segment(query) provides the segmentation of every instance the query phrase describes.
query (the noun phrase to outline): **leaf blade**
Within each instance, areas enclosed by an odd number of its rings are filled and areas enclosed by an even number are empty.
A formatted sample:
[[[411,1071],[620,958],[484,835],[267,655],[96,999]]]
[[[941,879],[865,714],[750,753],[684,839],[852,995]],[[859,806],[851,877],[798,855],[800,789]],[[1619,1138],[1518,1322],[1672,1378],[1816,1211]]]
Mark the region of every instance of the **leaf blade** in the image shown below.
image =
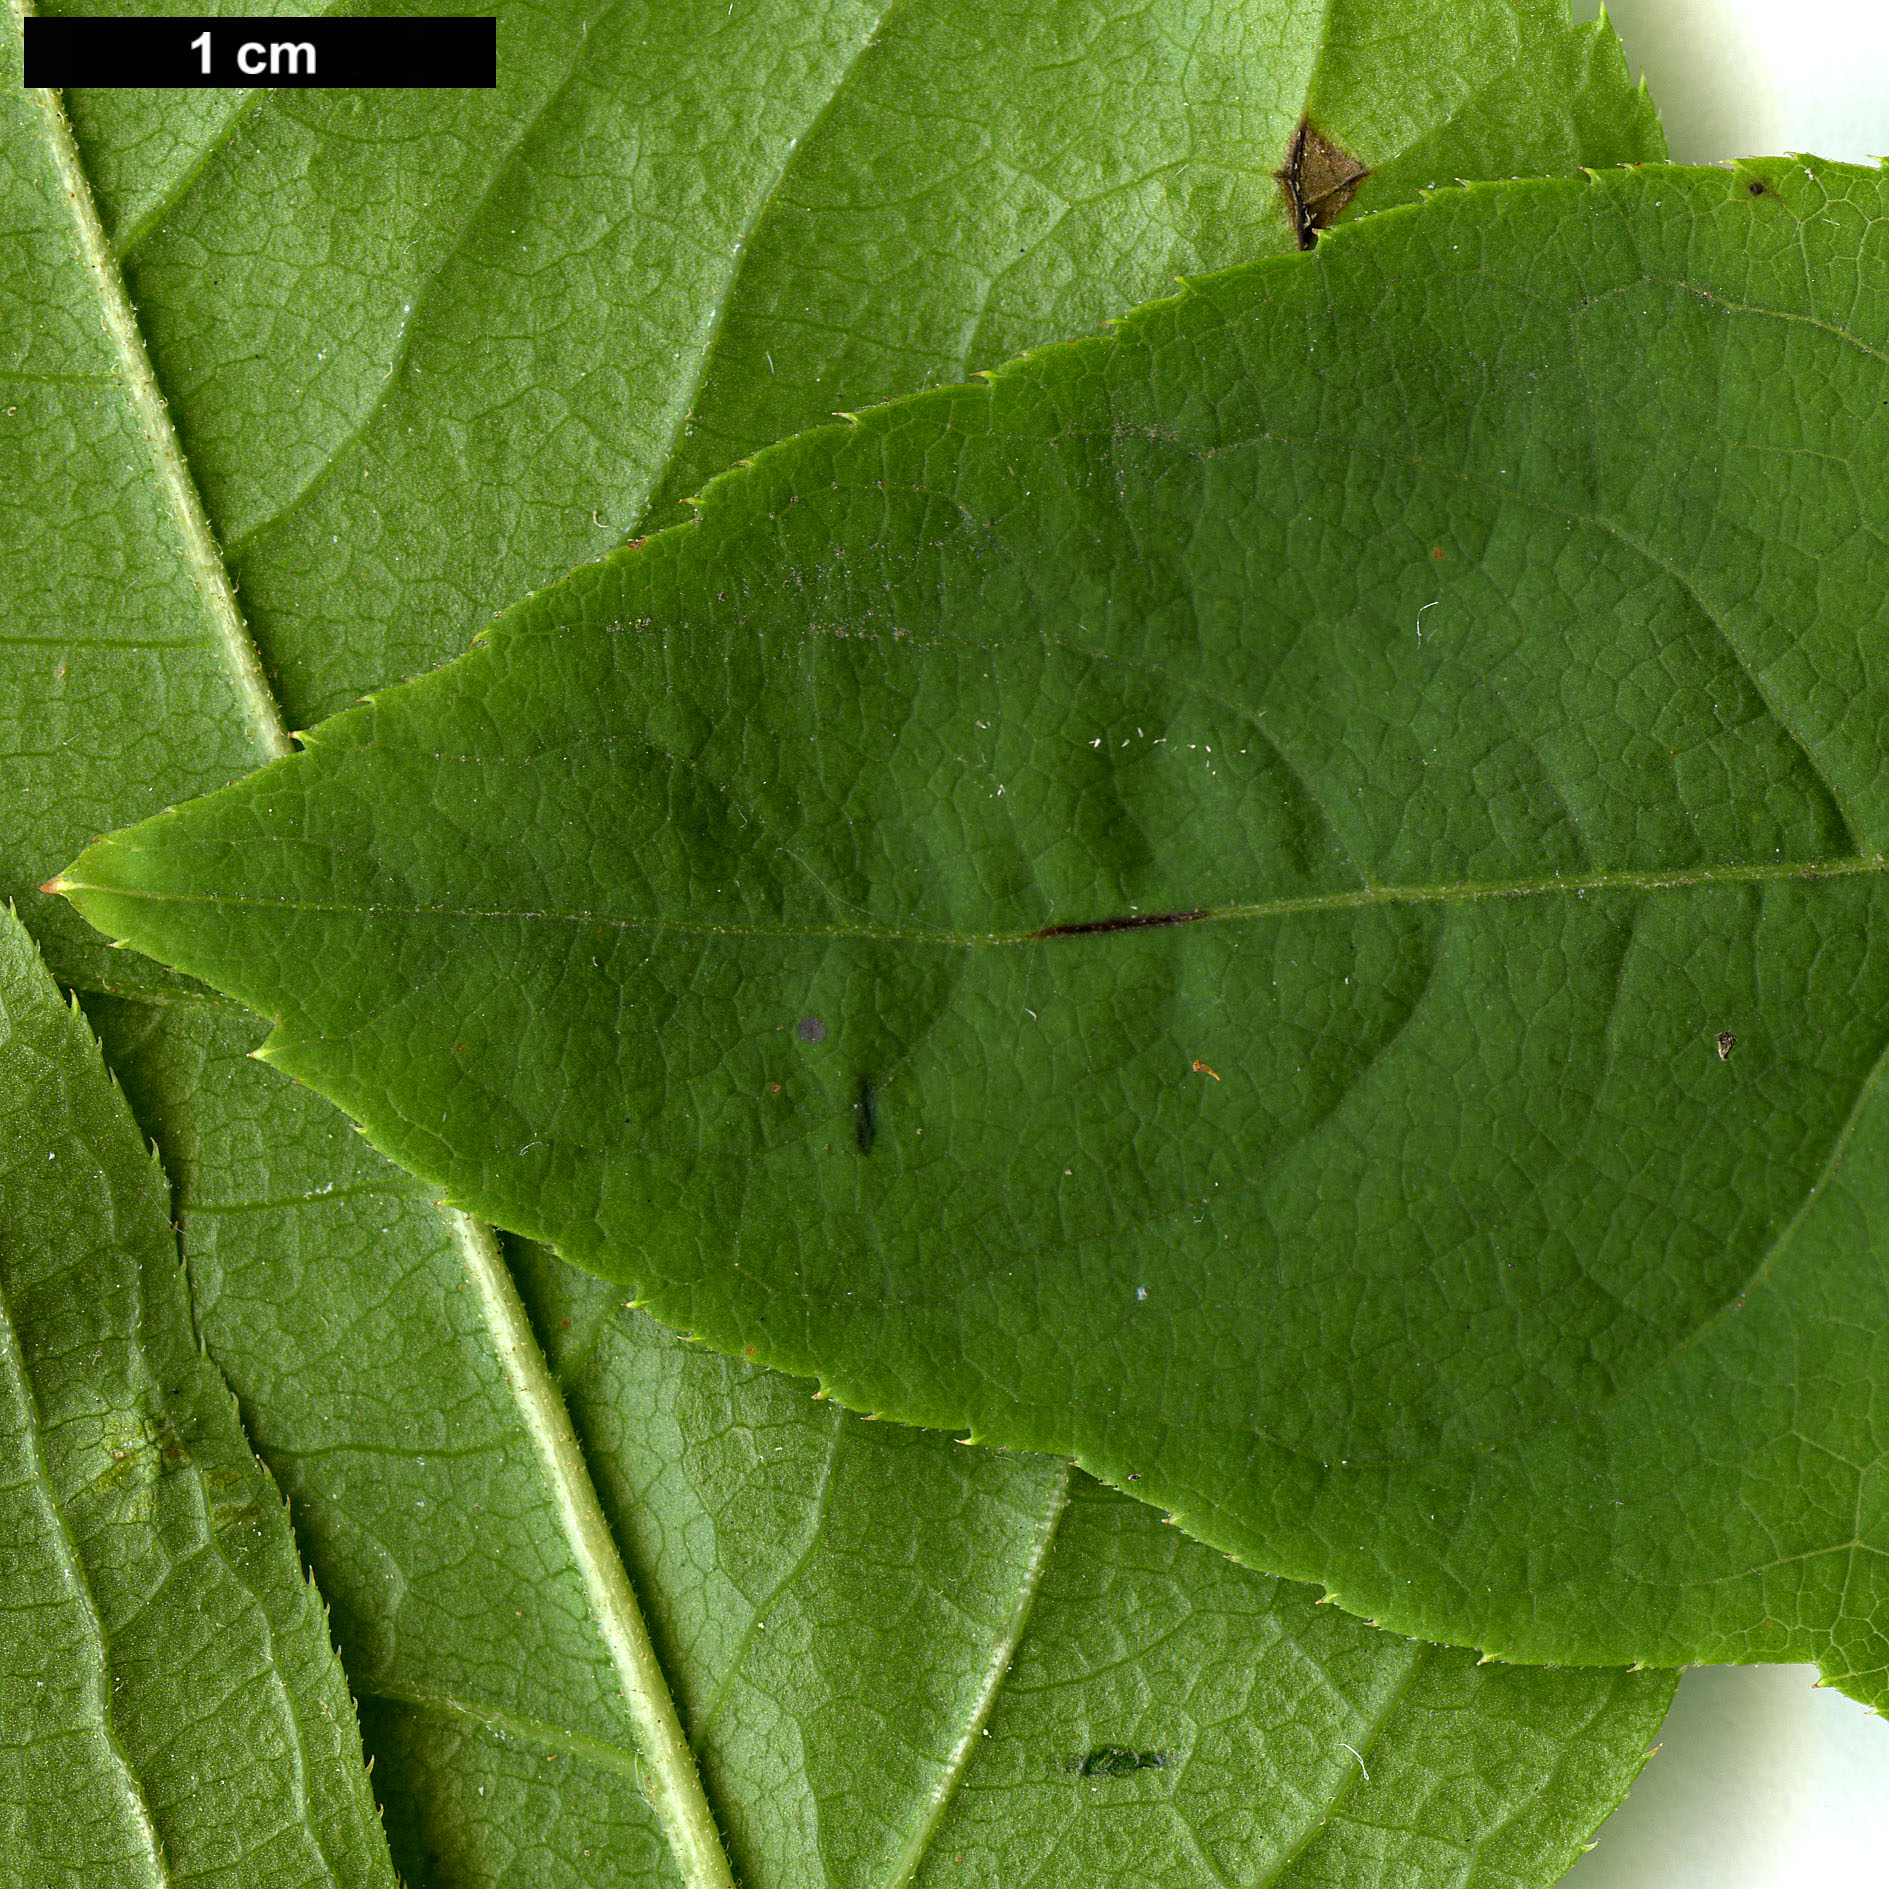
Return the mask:
[[[1316,1823],[1356,1744],[1370,1767],[1433,1764],[1445,1779],[1474,1752],[1474,1796],[1440,1785],[1372,1851],[1373,1816],[1344,1839],[1386,1869],[1417,1867],[1512,1822],[1511,1850],[1488,1858],[1489,1881],[1554,1879],[1636,1772],[1670,1694],[1672,1675],[1513,1674],[1446,1649],[1416,1648],[1424,1708],[1368,1745],[1373,1703],[1408,1675],[1412,1650],[1287,1586],[1239,1571],[1157,1520],[1079,1483],[1085,1521],[1053,1553],[1019,1647],[1017,1676],[1045,1675],[1026,1702],[1006,1682],[984,1738],[975,1734],[982,1686],[1062,1475],[1060,1465],[858,1420],[791,1381],[683,1343],[622,1305],[622,1294],[540,1252],[511,1258],[743,1881],[880,1885],[927,1807],[947,1791],[933,1862],[972,1839],[1004,1881],[1074,1845],[1101,1881],[1139,1882],[1146,1845],[1122,1858],[1109,1835],[1149,1778],[1080,1783],[1058,1767],[1101,1747],[1172,1750],[1187,1755],[1133,1813],[1158,1854],[1187,1855],[1194,1825],[1212,1826],[1214,1864],[1239,1876],[1287,1829]],[[428,1193],[387,1168],[314,1097],[246,1057],[254,1023],[118,1000],[99,1019],[136,1107],[162,1126],[198,1302],[326,1586],[402,1876],[411,1883],[673,1881],[638,1783],[640,1762],[560,1532],[450,1250],[429,1245]],[[365,1334],[376,1334],[371,1375],[346,1366]],[[978,1747],[949,1788],[966,1737]]]
[[[1873,1133],[1885,794],[1870,663],[1874,308],[1878,175],[1767,165],[1477,189],[1358,226],[1312,258],[1231,272],[1088,342],[784,445],[710,487],[700,526],[666,534],[532,602],[463,663],[324,727],[303,758],[90,857],[91,910],[279,1017],[273,1054],[338,1097],[402,1160],[638,1290],[669,1320],[833,1384],[850,1403],[1138,1474],[1195,1529],[1396,1625],[1536,1659],[1810,1655],[1867,1695],[1884,1654],[1846,1598],[1870,1473],[1841,1393],[1818,1392],[1820,1471],[1776,1415],[1782,1316],[1746,1318],[1780,1252],[1799,1306],[1827,1292],[1788,1229],[1868,1218],[1851,1151]],[[1707,1542],[1692,1573],[1662,1517],[1672,1475],[1652,1406],[1755,1346],[1766,1395],[1702,1405],[1691,1497]],[[511,1073],[502,1091],[459,1077],[442,1047],[475,1014]],[[1551,1463],[1565,1536],[1515,1525],[1527,1465]],[[1868,1381],[1858,1338],[1819,1313],[1818,1342]],[[1630,1513],[1592,1519],[1593,1477],[1633,1490]],[[1301,516],[1344,554],[1292,562]],[[1614,1544],[1598,1567],[1572,1545],[1577,1514]],[[432,818],[456,835],[450,857],[410,840]],[[1867,1239],[1837,1276],[1869,1293]],[[849,1132],[869,1090],[879,1152]],[[1804,1550],[1769,1576],[1772,1532]],[[1109,810],[1086,828],[1075,780]]]
[[[23,234],[26,263],[3,287],[5,429],[0,434],[0,543],[6,570],[5,698],[0,701],[0,757],[13,814],[0,845],[4,889],[30,915],[58,973],[105,987],[150,975],[150,967],[112,961],[67,920],[40,885],[62,843],[109,825],[134,807],[153,809],[287,748],[256,687],[255,664],[116,269],[84,183],[59,102],[21,90],[19,11],[12,8],[0,66],[8,91],[8,167],[0,182],[10,222]],[[172,747],[125,740],[121,703],[158,697],[173,705]]]
[[[624,1752],[619,1724],[592,1694],[600,1669],[584,1634],[501,1628],[503,1643],[521,1651],[524,1675],[537,1684],[536,1698],[495,1674],[482,1634],[455,1630],[454,1615],[473,1620],[499,1595],[480,1591],[480,1578],[512,1582],[540,1551],[557,1574],[556,1604],[564,1602],[566,1566],[555,1536],[536,1530],[545,1495],[529,1474],[494,1469],[495,1482],[481,1489],[472,1465],[505,1463],[520,1441],[503,1421],[474,1423],[477,1444],[447,1487],[464,1478],[471,1509],[496,1487],[513,1511],[506,1521],[452,1529],[441,1526],[440,1464],[454,1454],[437,1435],[442,1412],[428,1397],[421,1353],[452,1413],[478,1412],[491,1384],[491,1358],[472,1331],[452,1337],[405,1305],[391,1327],[388,1285],[351,1278],[356,1265],[370,1266],[375,1250],[367,1220],[389,1214],[398,1233],[396,1262],[401,1286],[421,1300],[446,1298],[457,1282],[423,1201],[368,1163],[337,1150],[333,1131],[312,1114],[290,1135],[285,1123],[298,1118],[293,1092],[246,1064],[256,1083],[239,1106],[196,1093],[169,1092],[147,1065],[174,1056],[195,1064],[198,1079],[217,1089],[219,1062],[242,1057],[241,1028],[202,1011],[172,1005],[135,1003],[119,1007],[113,1059],[126,1074],[153,1075],[142,1092],[147,1122],[175,1150],[197,1138],[195,1152],[177,1160],[179,1173],[219,1169],[206,1144],[224,1137],[246,1157],[223,1175],[231,1184],[206,1198],[193,1179],[181,1187],[185,1237],[217,1354],[241,1385],[262,1447],[293,1489],[305,1539],[328,1581],[351,1670],[362,1695],[403,1867],[416,1880],[477,1878],[493,1868],[517,1866],[520,1829],[544,1833],[535,1857],[551,1881],[608,1867],[635,1881],[667,1870],[635,1805],[636,1761]],[[250,453],[261,436],[255,412],[265,414],[271,446],[306,428],[289,426],[284,399],[264,399],[254,412],[229,398],[228,362],[252,346],[254,328],[230,348],[195,346],[207,318],[257,323],[279,340],[285,308],[253,294],[254,276],[223,283],[220,301],[194,311],[205,247],[219,254],[240,253],[251,236],[243,195],[269,195],[271,235],[255,256],[258,275],[310,265],[279,240],[286,228],[345,253],[315,198],[296,191],[293,165],[281,192],[256,192],[253,170],[279,155],[316,127],[305,109],[276,118],[265,95],[227,121],[184,126],[124,95],[97,95],[72,104],[88,160],[102,177],[107,221],[125,258],[143,316],[151,323],[164,376],[197,457],[219,531],[253,540],[239,545],[244,558],[272,535],[264,514],[245,515],[229,503],[229,479],[249,472],[216,451],[218,427],[238,452]],[[308,383],[315,398],[302,402],[307,354],[334,340],[308,325],[360,302],[332,281],[285,314],[301,322],[287,350],[266,350],[262,365],[280,367],[293,381],[296,420],[327,408],[319,373]],[[1597,1795],[1574,1793],[1568,1828],[1593,1818],[1634,1767],[1662,1681],[1643,1682],[1615,1716],[1616,1744]],[[337,595],[350,610],[356,601],[303,569],[289,569],[272,602],[264,593],[283,571],[245,566],[245,595],[271,626],[276,606],[298,621]],[[326,673],[345,694],[384,678],[393,663],[373,607],[341,624],[347,659]],[[357,125],[343,125],[343,135],[313,161],[319,167],[344,152],[365,165],[356,185],[336,186],[339,199],[371,198],[402,159],[398,137],[362,141]],[[335,1350],[330,1325],[371,1333],[375,1347],[392,1346],[402,1367],[390,1387],[371,1383]],[[1579,153],[1591,161],[1617,136],[1658,137],[1646,120],[1625,129],[1611,108],[1625,93],[1616,70],[1603,88],[1610,107],[1583,132]],[[519,116],[515,95],[485,132],[497,136],[501,169],[507,126],[530,129],[564,81],[554,72],[531,77],[538,87]],[[411,378],[399,393],[408,404],[399,417],[429,430],[452,422],[451,400],[428,402]],[[402,1435],[410,1428],[426,1438],[424,1475],[376,1442],[373,1427],[384,1420]],[[452,171],[449,196],[497,203],[505,187],[493,171]],[[844,1794],[845,1765],[836,1759],[823,1780],[816,1766],[805,1782],[827,1823]],[[807,1880],[819,1858],[758,1843],[749,1845],[787,1880]],[[541,500],[548,489],[514,431],[503,453],[507,471]],[[173,150],[166,181],[156,193],[142,190],[134,158],[160,147]],[[972,1489],[1003,1480],[995,1464],[981,1463],[978,1471],[936,1478],[940,1501],[953,1485]],[[333,1287],[314,1288],[300,1261],[321,1250],[339,1278]],[[1539,1697],[1535,1732],[1554,1736],[1560,1704],[1549,1687]],[[350,504],[335,516],[365,521],[370,538],[383,530],[390,514],[369,501],[365,513]],[[458,254],[425,226],[416,232],[426,266]],[[578,1758],[590,1768],[585,1783],[548,1786],[556,1766]],[[252,1220],[267,1229],[239,1267],[237,1229]],[[1529,1851],[1526,1868],[1538,1874],[1557,1866],[1553,1847]],[[1545,39],[1559,46],[1567,36],[1552,7],[1541,18]],[[376,292],[397,281],[404,259],[395,243]],[[1256,171],[1250,152],[1242,161],[1261,197],[1269,189],[1263,154]],[[350,1212],[350,1201],[360,1225],[323,1229],[321,1214]],[[116,975],[88,970],[87,979],[123,987],[126,958],[118,957]],[[272,488],[271,504],[295,503],[296,483]],[[63,779],[47,802],[64,808],[68,797]],[[939,1754],[947,1754],[955,1731],[941,1725]],[[415,1503],[429,1503],[427,1527],[416,1527]],[[388,464],[370,457],[362,469],[378,477]],[[1113,293],[1090,310],[1090,319],[1115,305]],[[480,371],[471,379],[480,400],[489,390]],[[386,231],[369,229],[367,247],[375,250]],[[1550,118],[1556,106],[1555,81],[1546,84]],[[437,351],[422,363],[434,375],[442,363]],[[536,217],[534,240],[543,241],[547,218]],[[383,1479],[365,1471],[369,1463],[389,1466]],[[329,653],[309,645],[312,660],[329,661]],[[337,481],[331,467],[315,497]],[[450,1566],[454,1552],[468,1556],[464,1567]],[[582,85],[585,66],[567,59]],[[392,1369],[385,1350],[375,1351],[382,1367]],[[531,1708],[551,1708],[548,1717],[530,1717]],[[593,512],[592,527],[613,528]],[[572,1699],[599,1709],[571,1710]],[[132,686],[127,700],[149,693]],[[1590,45],[1612,44],[1590,33]],[[435,331],[432,345],[452,339]],[[412,540],[400,547],[411,562]],[[943,1461],[963,1454],[944,1448]],[[776,361],[764,363],[772,382]],[[771,1789],[784,1781],[761,1778]]]
[[[656,19],[565,4],[540,10],[491,98],[389,97],[367,142],[351,100],[263,98],[123,260],[215,526],[295,727],[458,653],[496,609],[658,523],[732,456],[852,407],[991,364],[1019,347],[1090,329],[1185,273],[1290,245],[1274,177],[1314,81],[1327,114],[1365,142],[1383,203],[1488,162],[1569,168],[1663,156],[1658,126],[1608,29],[1571,27],[1563,0],[1485,0],[1448,27],[1417,0],[1322,10],[1322,57],[1300,8],[1255,0],[1234,11],[1187,0],[1011,10],[982,0],[849,0],[820,9],[689,0]],[[207,257],[252,257],[209,301],[197,294]],[[1426,138],[1444,174],[1395,175],[1406,147]],[[113,104],[98,96],[102,168],[120,169]],[[464,491],[470,470],[482,496],[443,522],[431,495]]]
[[[64,1004],[12,913],[0,920],[0,1025],[7,1051],[0,1073],[0,1318],[9,1550],[0,1600],[0,1696],[11,1728],[1,1781],[12,1861],[44,1880],[263,1882],[393,1885],[347,1694],[318,1599],[298,1560],[280,1495],[250,1451],[226,1385],[197,1350],[183,1281],[166,1220],[164,1186],[75,1011]]]

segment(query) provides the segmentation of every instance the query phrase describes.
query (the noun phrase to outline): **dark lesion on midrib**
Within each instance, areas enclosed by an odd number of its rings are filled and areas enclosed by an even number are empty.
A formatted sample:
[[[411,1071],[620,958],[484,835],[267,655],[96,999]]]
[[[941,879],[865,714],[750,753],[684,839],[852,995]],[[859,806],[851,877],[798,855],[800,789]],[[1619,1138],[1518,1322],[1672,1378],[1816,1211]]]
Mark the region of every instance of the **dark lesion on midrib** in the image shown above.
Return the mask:
[[[1157,927],[1182,925],[1207,919],[1212,914],[1203,908],[1188,911],[1113,917],[1095,921],[1069,923],[1044,927],[1028,934],[1034,940],[1095,935]]]
[[[1302,118],[1289,143],[1285,165],[1276,173],[1301,250],[1310,250],[1317,241],[1318,233],[1336,222],[1369,172],[1369,168],[1324,136],[1308,118]]]

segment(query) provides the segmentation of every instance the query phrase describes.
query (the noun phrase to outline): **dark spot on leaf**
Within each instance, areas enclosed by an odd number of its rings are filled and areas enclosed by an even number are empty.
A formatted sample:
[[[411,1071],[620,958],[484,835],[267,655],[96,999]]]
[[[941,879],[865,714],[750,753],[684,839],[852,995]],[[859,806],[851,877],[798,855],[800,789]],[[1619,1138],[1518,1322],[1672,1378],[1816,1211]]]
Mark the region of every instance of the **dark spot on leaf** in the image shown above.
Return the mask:
[[[1103,934],[1146,928],[1187,924],[1207,918],[1210,914],[1204,910],[1193,910],[1185,912],[1128,916],[1045,927],[1029,935],[1034,939],[1042,939]]]
[[[1139,1771],[1166,1769],[1170,1761],[1166,1753],[1154,1752],[1138,1752],[1121,1747],[1105,1746],[1093,1750],[1077,1766],[1082,1777],[1123,1777]]]
[[[1761,197],[1767,193],[1767,188],[1762,181],[1754,179],[1749,181],[1747,187],[1749,194],[1753,197]]]
[[[1728,1060],[1737,1042],[1736,1036],[1731,1031],[1720,1031],[1716,1038],[1716,1048],[1721,1061]]]
[[[858,1096],[855,1104],[857,1146],[862,1155],[870,1153],[876,1134],[876,1118],[874,1092],[870,1078],[862,1076]]]
[[[1302,251],[1314,247],[1319,232],[1332,226],[1350,202],[1360,183],[1370,174],[1367,167],[1322,135],[1307,117],[1300,122],[1289,145],[1285,164],[1276,174]]]
[[[821,1019],[813,1016],[802,1017],[797,1026],[797,1033],[801,1041],[812,1044],[822,1042],[826,1034],[826,1028]]]

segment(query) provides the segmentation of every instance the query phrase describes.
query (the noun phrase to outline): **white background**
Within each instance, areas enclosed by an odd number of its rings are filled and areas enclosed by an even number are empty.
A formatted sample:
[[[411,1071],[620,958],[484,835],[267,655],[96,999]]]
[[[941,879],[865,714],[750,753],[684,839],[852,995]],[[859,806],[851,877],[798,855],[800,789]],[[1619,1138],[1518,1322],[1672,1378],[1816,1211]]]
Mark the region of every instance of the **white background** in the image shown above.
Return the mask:
[[[1597,1846],[1566,1879],[1568,1889],[1884,1889],[1889,1883],[1889,1723],[1831,1690],[1814,1690],[1815,1670],[1807,1667],[1697,1668],[1683,1679],[1656,1754],[1626,1803],[1603,1828]],[[1889,0],[1616,0],[1608,9],[1636,75],[1644,71],[1677,161],[1714,162],[1740,155],[1801,151],[1856,161],[1889,154]],[[1599,6],[1576,2],[1576,17],[1593,18]]]

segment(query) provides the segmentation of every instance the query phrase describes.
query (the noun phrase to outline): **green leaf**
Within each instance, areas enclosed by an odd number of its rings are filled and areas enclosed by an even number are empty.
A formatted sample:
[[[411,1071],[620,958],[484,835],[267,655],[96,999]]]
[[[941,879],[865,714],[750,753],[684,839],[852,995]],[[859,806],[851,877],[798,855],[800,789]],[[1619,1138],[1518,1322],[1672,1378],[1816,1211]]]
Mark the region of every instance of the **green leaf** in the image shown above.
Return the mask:
[[[0,275],[0,786],[0,894],[17,901],[58,976],[101,988],[150,986],[154,968],[109,953],[38,887],[58,846],[216,785],[288,748],[148,360],[64,118],[48,95],[21,91],[20,36],[12,14],[0,50],[0,198],[19,261]]]
[[[445,1240],[428,1194],[380,1160],[321,1102],[247,1056],[259,1026],[188,1005],[105,1000],[93,1009],[135,1108],[161,1122],[200,1314],[325,1582],[401,1870],[408,1883],[668,1881],[611,1645],[559,1506],[573,1498],[534,1450],[526,1406],[561,1400],[676,1701],[738,1880],[754,1886],[949,1880],[1123,1883],[1252,1880],[1296,1857],[1279,1881],[1553,1881],[1637,1770],[1673,1688],[1671,1674],[1509,1669],[1367,1629],[1298,1586],[1255,1577],[1063,1466],[858,1419],[785,1378],[684,1345],[595,1279],[531,1249],[512,1261],[550,1369],[495,1343],[477,1297],[507,1285]],[[1171,1761],[1115,1775],[1108,1753]]]
[[[303,1575],[281,1497],[249,1449],[227,1386],[199,1351],[167,1214],[165,1180],[103,1068],[82,1017],[63,1002],[16,917],[0,912],[0,1543],[0,1826],[9,1883],[382,1886],[394,1883],[342,1674],[328,1640],[320,1600]]]
[[[1320,36],[1274,3],[1037,8],[705,5],[620,14],[562,5],[530,14],[495,95],[73,93],[71,123],[12,83],[1,190],[29,266],[0,286],[9,425],[0,429],[0,779],[0,863],[62,975],[81,986],[142,1122],[165,1150],[204,1335],[293,1506],[356,1691],[400,1869],[411,1883],[647,1881],[676,1873],[643,1792],[690,1769],[637,1756],[624,1650],[645,1610],[726,1847],[748,1883],[872,1882],[927,1828],[926,1872],[966,1833],[999,1881],[1252,1869],[1304,1838],[1293,1881],[1328,1872],[1541,1882],[1556,1874],[1631,1777],[1672,1682],[1664,1675],[1510,1673],[1372,1633],[1225,1563],[1078,1479],[1020,1631],[1018,1668],[1048,1677],[983,1699],[992,1642],[1016,1616],[1059,1472],[863,1426],[773,1378],[688,1352],[555,1261],[518,1259],[529,1315],[489,1239],[374,1157],[322,1103],[248,1059],[252,1028],[132,952],[111,952],[34,886],[89,834],[218,784],[287,747],[271,686],[298,720],[459,650],[495,607],[615,543],[728,457],[793,427],[1102,320],[1170,278],[1294,242],[1276,178],[1305,109],[1373,168],[1352,212],[1457,174],[1658,156],[1658,129],[1604,29],[1570,29],[1561,0],[1481,0],[1441,27],[1416,5],[1327,7]],[[867,1496],[830,1552],[813,1552],[828,1458]],[[1185,1765],[1114,1774],[1108,1751],[1188,1753]],[[839,295],[852,317],[841,335],[787,317]],[[806,1627],[785,1653],[758,1627],[762,1600]],[[915,115],[963,136],[914,141]],[[1055,1767],[1102,1752],[1087,1780]]]
[[[667,1321],[823,1382],[852,1406],[1063,1454],[1173,1510],[1190,1530],[1398,1628],[1535,1660],[1812,1659],[1863,1698],[1886,1698],[1879,1454],[1869,1423],[1884,1323],[1885,787],[1882,546],[1889,182],[1877,171],[1781,162],[1471,189],[1340,231],[1313,255],[1229,271],[1090,340],[788,443],[711,487],[701,517],[525,605],[470,657],[317,730],[308,752],[90,852],[69,880],[93,920],[278,1019],[265,1053],[342,1103],[381,1146],[473,1207],[628,1285]]]
[[[18,35],[5,36],[9,131],[0,188],[24,263],[0,283],[0,796],[0,893],[16,899],[59,974],[105,990],[148,983],[150,967],[106,951],[37,887],[91,836],[223,783],[287,746],[256,667],[254,637],[293,727],[458,654],[498,608],[613,546],[738,454],[808,425],[1101,323],[1187,272],[1222,267],[1294,241],[1276,177],[1306,110],[1372,170],[1350,208],[1384,207],[1450,177],[1613,164],[1664,155],[1656,119],[1605,25],[1570,27],[1565,0],[1475,0],[1439,21],[1427,0],[1324,0],[1317,21],[1279,0],[1073,0],[1017,11],[990,0],[668,1],[654,13],[558,1],[510,36],[497,92],[74,93],[73,126],[18,88]]]
[[[283,92],[232,101],[225,123],[180,116],[158,94],[81,94],[74,117],[91,172],[105,180],[104,218],[196,481],[293,727],[350,704],[366,689],[457,656],[494,612],[657,519],[736,455],[852,407],[996,364],[1021,348],[1089,330],[1189,273],[1290,246],[1295,239],[1276,177],[1305,111],[1372,173],[1351,208],[1382,207],[1454,177],[1613,164],[1664,155],[1657,125],[1608,28],[1570,26],[1566,0],[1479,0],[1440,16],[1430,0],[1064,0],[1025,9],[989,0],[686,0],[602,10],[562,0],[507,35],[505,84],[492,94]]]

